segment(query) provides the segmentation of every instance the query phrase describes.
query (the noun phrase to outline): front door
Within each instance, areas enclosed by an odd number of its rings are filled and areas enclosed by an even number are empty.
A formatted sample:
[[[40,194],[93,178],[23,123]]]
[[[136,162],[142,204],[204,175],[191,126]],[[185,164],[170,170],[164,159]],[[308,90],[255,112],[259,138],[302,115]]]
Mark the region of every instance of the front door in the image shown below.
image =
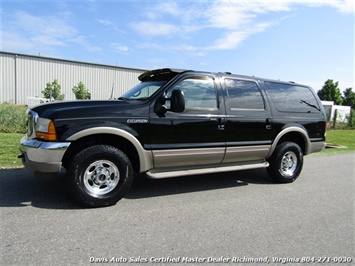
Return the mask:
[[[165,92],[168,98],[173,90],[179,90],[183,91],[185,99],[185,111],[181,113],[167,112],[163,118],[154,113],[154,108],[151,108],[150,118],[150,147],[153,153],[155,168],[191,166],[199,165],[218,164],[222,162],[225,152],[225,136],[224,131],[225,115],[224,104],[219,103],[221,99],[213,76],[205,75],[196,75],[192,76],[183,76]]]

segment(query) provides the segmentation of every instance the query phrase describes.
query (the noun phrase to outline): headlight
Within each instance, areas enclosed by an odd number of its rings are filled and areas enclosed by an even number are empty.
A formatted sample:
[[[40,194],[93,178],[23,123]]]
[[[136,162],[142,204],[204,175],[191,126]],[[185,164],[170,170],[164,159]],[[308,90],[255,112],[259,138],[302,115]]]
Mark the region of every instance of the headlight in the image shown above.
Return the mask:
[[[36,136],[37,138],[47,140],[54,141],[57,139],[56,134],[54,123],[49,119],[39,117],[37,120],[36,127]]]

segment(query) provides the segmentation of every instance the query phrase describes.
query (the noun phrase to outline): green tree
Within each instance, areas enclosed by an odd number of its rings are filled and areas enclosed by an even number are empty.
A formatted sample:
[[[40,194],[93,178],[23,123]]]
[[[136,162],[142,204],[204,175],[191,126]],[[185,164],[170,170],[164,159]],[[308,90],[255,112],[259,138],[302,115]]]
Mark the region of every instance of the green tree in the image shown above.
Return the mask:
[[[83,83],[80,81],[76,87],[75,85],[72,89],[73,93],[74,93],[77,100],[80,100],[91,99],[91,94]]]
[[[323,86],[322,89],[317,92],[319,93],[317,93],[320,99],[326,101],[335,101],[333,102],[337,105],[341,105],[343,101],[342,96],[340,90],[338,86],[338,82],[333,83],[335,82],[334,81],[330,79],[328,79]]]
[[[49,99],[60,100],[58,101],[64,100],[65,95],[60,93],[61,91],[61,85],[59,84],[57,79],[55,79],[51,84],[49,81],[46,85],[46,88],[42,91],[43,97]]]
[[[355,92],[352,91],[352,88],[347,88],[343,93],[344,97],[343,95],[343,105],[350,106],[353,108],[351,109],[355,109]]]

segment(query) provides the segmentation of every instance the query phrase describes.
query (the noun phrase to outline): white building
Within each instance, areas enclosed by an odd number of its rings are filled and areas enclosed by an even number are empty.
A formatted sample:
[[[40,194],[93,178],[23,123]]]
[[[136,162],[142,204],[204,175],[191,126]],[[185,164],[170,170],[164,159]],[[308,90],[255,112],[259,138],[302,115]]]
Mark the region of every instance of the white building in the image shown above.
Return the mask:
[[[138,76],[146,70],[142,69],[136,69],[130,68],[96,64],[67,60],[38,56],[29,55],[5,52],[0,52],[0,70],[1,74],[0,85],[0,103],[6,102],[16,104],[28,104],[28,99],[32,97],[42,97],[41,91],[45,89],[47,82],[53,82],[56,78],[61,86],[61,93],[65,95],[65,100],[75,100],[75,96],[71,89],[82,81],[91,94],[91,99],[110,99],[113,87],[113,97],[119,97],[127,90],[139,83]]]
[[[334,117],[336,113],[336,116],[337,114],[336,121],[341,122],[348,122],[348,119],[351,114],[351,106],[347,106],[335,105],[333,101],[322,101],[322,103],[326,111],[328,119],[328,121],[334,121]]]

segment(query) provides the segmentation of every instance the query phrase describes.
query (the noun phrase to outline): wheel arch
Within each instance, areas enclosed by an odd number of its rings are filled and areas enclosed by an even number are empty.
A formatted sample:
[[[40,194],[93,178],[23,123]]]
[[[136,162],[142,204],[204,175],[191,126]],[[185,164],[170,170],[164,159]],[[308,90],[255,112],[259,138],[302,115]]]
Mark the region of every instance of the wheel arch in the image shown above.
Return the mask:
[[[115,147],[121,150],[127,155],[131,162],[135,173],[144,172],[152,168],[152,161],[151,152],[144,150],[141,144],[136,137],[124,130],[115,128],[107,127],[96,127],[94,128],[84,129],[84,130],[77,132],[67,138],[71,143],[63,158],[63,166],[66,167],[73,156],[81,150],[93,145],[102,144],[110,145]]]
[[[303,128],[295,126],[291,126],[284,129],[277,135],[272,145],[268,155],[267,156],[268,159],[273,153],[278,145],[285,142],[290,141],[296,143],[301,149],[305,155],[309,153],[310,142],[307,131]]]

